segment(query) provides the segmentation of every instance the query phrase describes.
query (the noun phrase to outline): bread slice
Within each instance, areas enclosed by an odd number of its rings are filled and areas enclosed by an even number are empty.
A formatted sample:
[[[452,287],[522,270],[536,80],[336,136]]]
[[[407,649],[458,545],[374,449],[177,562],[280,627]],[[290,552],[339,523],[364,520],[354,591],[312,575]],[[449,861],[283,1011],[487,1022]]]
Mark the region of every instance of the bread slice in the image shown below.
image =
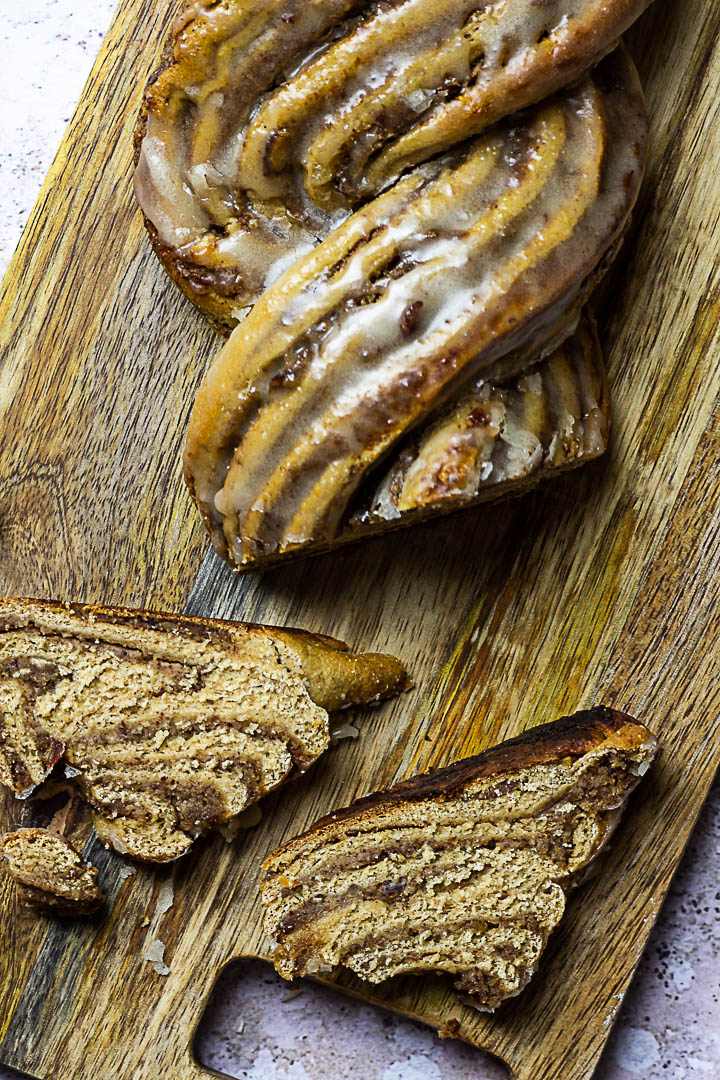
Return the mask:
[[[284,844],[264,862],[261,890],[267,933],[278,941],[273,964],[286,979],[343,966],[374,984],[401,973],[446,972],[479,1009],[491,1010],[524,988],[534,973],[549,936],[564,914],[567,892],[579,882],[616,827],[625,802],[654,757],[657,741],[641,723],[607,708],[595,708],[531,730],[488,751],[368,797],[319,821],[306,833]]]
[[[322,4],[287,0],[191,0],[174,24],[158,68],[149,82],[137,127],[135,188],[155,250],[176,283],[221,329],[231,329],[241,312],[295,259],[312,248],[354,208],[388,188],[409,167],[429,160],[511,114],[573,83],[604,56],[646,6],[649,0],[552,0],[504,0],[503,4],[475,5],[464,0],[400,0],[387,4],[358,4],[357,0],[323,0]]]
[[[306,770],[329,745],[329,712],[355,704],[374,702],[407,688],[407,676],[400,662],[387,655],[349,653],[341,642],[304,632],[160,613],[21,599],[0,599],[0,781],[23,798],[45,779],[61,757],[94,811],[99,837],[118,851],[143,860],[163,862],[184,855],[196,837],[233,818],[295,772]]]
[[[595,274],[624,229],[641,180],[646,119],[637,76],[627,55],[618,50],[579,85],[404,176],[398,184],[353,215],[269,288],[234,332],[204,379],[192,411],[185,452],[185,476],[218,551],[235,567],[300,545],[330,543],[359,485],[400,440],[473,379],[499,380],[516,374],[570,335]]]
[[[4,835],[0,841],[0,852],[10,877],[17,883],[20,899],[27,905],[51,914],[78,915],[93,913],[103,902],[103,894],[96,880],[99,871],[87,862],[67,839],[48,830],[40,828],[26,828]]]

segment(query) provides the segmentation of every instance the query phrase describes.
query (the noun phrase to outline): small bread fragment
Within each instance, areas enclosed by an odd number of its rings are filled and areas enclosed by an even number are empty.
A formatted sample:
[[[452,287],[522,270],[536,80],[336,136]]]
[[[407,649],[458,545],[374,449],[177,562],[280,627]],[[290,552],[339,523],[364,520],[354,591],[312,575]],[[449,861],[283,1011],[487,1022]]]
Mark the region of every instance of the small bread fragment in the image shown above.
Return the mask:
[[[378,701],[409,686],[402,664],[390,655],[350,653],[339,641],[305,632],[169,614],[23,599],[0,599],[0,781],[21,797],[29,795],[63,757],[86,800],[95,808],[95,826],[103,842],[137,859],[164,862],[187,852],[194,838],[235,817],[295,771],[304,772],[330,744],[329,712],[351,705]]]
[[[284,844],[264,861],[261,888],[266,932],[278,941],[273,964],[286,980],[342,965],[374,984],[401,973],[446,972],[477,1008],[492,1011],[504,1000],[521,992],[533,975],[550,934],[563,917],[567,895],[609,839],[620,818],[626,800],[656,755],[656,739],[642,724],[621,713],[600,706],[533,729],[486,752],[366,797],[318,822],[304,834]]]
[[[96,880],[99,871],[84,859],[67,839],[46,829],[38,828],[25,828],[6,834],[0,841],[0,852],[10,876],[17,884],[20,897],[25,904],[50,914],[69,915],[91,914],[103,904],[103,894]]]

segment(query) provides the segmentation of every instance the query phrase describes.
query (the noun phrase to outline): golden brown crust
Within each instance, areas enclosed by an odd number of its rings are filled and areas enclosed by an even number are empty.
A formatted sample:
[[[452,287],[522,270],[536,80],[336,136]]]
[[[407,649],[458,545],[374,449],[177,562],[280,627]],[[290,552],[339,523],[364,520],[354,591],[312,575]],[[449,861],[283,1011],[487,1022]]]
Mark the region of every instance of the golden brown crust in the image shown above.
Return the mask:
[[[340,822],[369,821],[378,813],[409,802],[429,800],[441,801],[455,797],[467,786],[479,780],[514,773],[529,766],[559,762],[566,758],[577,758],[606,744],[629,750],[655,744],[655,738],[645,726],[628,715],[604,706],[598,706],[533,728],[482,753],[456,762],[447,767],[415,776],[388,789],[365,796],[317,821],[301,836],[293,838],[270,855],[263,864],[263,873],[272,873],[277,861],[296,850],[301,851],[308,836],[333,831]]]
[[[29,621],[43,612],[71,615],[87,623],[99,620],[125,627],[179,634],[195,640],[212,640],[229,644],[240,635],[250,631],[281,639],[296,652],[302,664],[311,696],[315,702],[330,711],[355,704],[375,702],[409,689],[412,684],[404,667],[397,659],[386,654],[357,654],[349,651],[347,644],[331,637],[299,629],[285,628],[164,612],[30,598],[9,598],[0,598],[0,634],[6,625],[10,612],[21,611]]]
[[[30,618],[41,610],[59,613],[67,613],[89,622],[96,618],[130,627],[185,633],[196,640],[199,636],[229,639],[231,632],[249,630],[273,631],[277,629],[282,633],[317,642],[335,649],[347,650],[348,646],[343,642],[325,635],[315,634],[301,629],[281,628],[263,624],[249,623],[147,609],[88,604],[79,602],[25,597],[0,597],[0,626],[9,611],[19,608]]]
[[[201,267],[184,260],[176,248],[162,242],[155,226],[140,207],[149,241],[158,259],[173,282],[192,304],[202,312],[216,331],[223,336],[228,336],[237,320],[232,314],[233,296],[222,291],[218,274],[208,276]],[[148,104],[151,89],[162,75],[174,63],[174,33],[165,41],[158,65],[148,78],[138,116],[133,133],[133,166],[137,167],[141,146],[147,130]],[[194,0],[187,0],[182,10],[190,12],[195,5]],[[181,25],[182,13],[175,25]]]

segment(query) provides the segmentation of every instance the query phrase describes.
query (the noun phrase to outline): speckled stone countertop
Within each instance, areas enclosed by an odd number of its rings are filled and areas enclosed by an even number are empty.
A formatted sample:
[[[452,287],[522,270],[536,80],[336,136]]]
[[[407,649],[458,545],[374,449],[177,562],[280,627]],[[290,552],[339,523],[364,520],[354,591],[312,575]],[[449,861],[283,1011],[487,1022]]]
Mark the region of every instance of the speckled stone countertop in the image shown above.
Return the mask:
[[[507,1075],[491,1058],[461,1043],[440,1040],[426,1028],[311,984],[293,991],[263,964],[227,968],[215,991],[198,1036],[196,1050],[200,1061],[231,1076],[260,1080],[498,1080]],[[615,1026],[596,1080],[720,1080],[720,899],[718,869],[720,849],[720,783],[716,782]],[[112,15],[115,0],[26,0],[20,5],[0,0],[2,14],[0,80],[0,271],[4,271]],[[0,1080],[18,1076],[0,1065]]]

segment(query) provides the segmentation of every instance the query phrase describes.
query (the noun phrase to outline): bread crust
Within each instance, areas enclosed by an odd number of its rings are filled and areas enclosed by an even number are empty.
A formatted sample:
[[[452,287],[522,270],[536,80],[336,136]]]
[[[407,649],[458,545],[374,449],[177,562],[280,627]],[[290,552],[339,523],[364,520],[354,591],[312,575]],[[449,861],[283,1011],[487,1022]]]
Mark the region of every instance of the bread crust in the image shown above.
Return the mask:
[[[29,620],[43,610],[60,614],[66,613],[90,622],[97,618],[120,625],[141,629],[184,632],[192,639],[213,637],[217,640],[230,640],[232,634],[249,630],[267,632],[278,632],[289,637],[296,636],[308,642],[317,642],[334,649],[347,651],[347,644],[329,636],[310,632],[302,629],[280,628],[266,624],[250,623],[139,608],[119,607],[27,597],[0,597],[0,626],[10,610],[19,607],[23,610]]]
[[[324,835],[331,835],[339,824],[354,821],[360,824],[371,821],[379,812],[392,809],[405,803],[430,800],[441,801],[455,797],[475,781],[506,775],[536,765],[557,763],[568,757],[575,759],[604,746],[633,751],[658,745],[655,736],[641,723],[625,713],[603,706],[597,706],[530,729],[479,754],[407,779],[385,791],[374,792],[318,820],[305,833],[286,842],[266,859],[261,868],[265,874],[273,873],[287,857],[301,851],[310,835],[322,841]]]
[[[156,611],[32,598],[0,598],[0,634],[7,626],[10,613],[18,611],[29,623],[44,613],[71,616],[89,624],[99,620],[125,628],[179,634],[193,640],[213,641],[230,645],[249,632],[281,640],[295,651],[303,667],[311,697],[329,711],[361,703],[373,703],[409,689],[413,684],[400,660],[386,654],[357,654],[350,651],[346,643],[325,635],[302,630]]]

